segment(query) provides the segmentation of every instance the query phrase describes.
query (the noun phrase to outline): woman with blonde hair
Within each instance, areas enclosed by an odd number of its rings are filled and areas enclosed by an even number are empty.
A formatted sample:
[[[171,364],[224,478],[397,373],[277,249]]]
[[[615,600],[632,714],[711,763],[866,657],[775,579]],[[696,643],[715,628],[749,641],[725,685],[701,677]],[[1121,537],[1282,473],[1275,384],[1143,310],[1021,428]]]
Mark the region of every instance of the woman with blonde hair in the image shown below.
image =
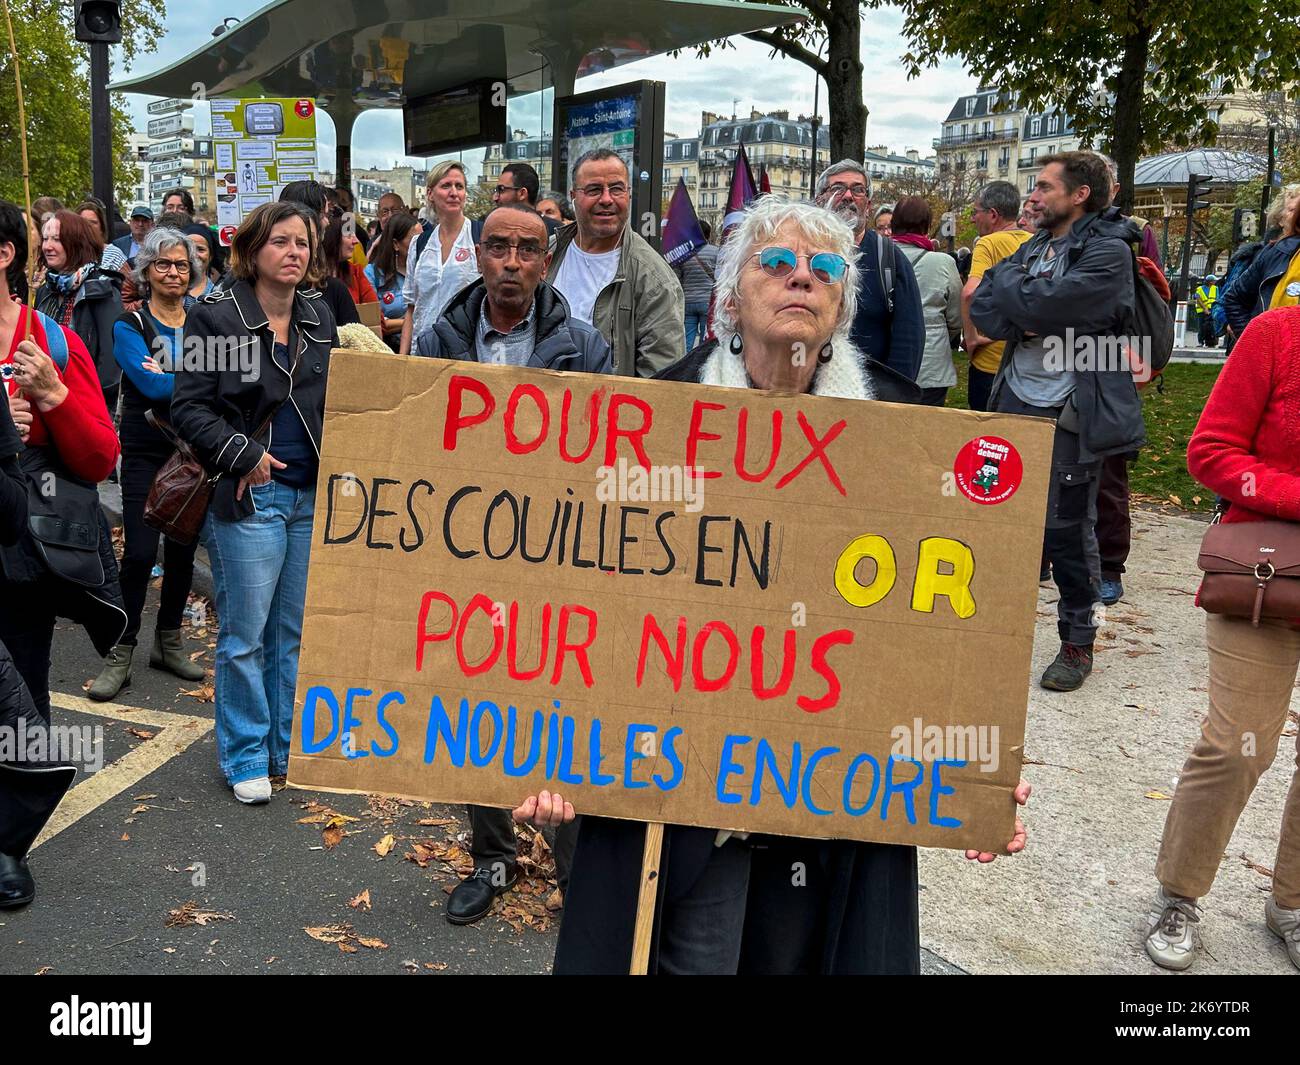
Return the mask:
[[[454,295],[479,276],[476,248],[477,231],[481,230],[481,223],[471,223],[465,218],[466,180],[463,168],[458,162],[448,161],[436,165],[429,173],[426,193],[429,207],[437,221],[412,244],[408,254],[404,295],[406,310],[400,348],[401,354],[410,354],[416,337],[430,330]]]

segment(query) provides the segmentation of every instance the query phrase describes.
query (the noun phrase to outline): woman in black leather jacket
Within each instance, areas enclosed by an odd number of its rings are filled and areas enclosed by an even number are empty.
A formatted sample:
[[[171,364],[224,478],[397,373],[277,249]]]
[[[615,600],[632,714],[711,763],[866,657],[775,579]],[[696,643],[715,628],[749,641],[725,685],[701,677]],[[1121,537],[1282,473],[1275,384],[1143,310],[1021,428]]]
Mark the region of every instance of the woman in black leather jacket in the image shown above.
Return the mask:
[[[241,803],[263,803],[271,797],[270,777],[287,773],[294,696],[330,349],[338,342],[334,319],[316,289],[299,290],[305,280],[310,286],[318,259],[312,214],[298,203],[280,202],[261,206],[248,216],[233,240],[230,287],[195,306],[187,320],[185,365],[176,373],[171,412],[174,427],[209,471],[219,476],[204,531],[221,623],[216,655],[215,702],[220,767]]]

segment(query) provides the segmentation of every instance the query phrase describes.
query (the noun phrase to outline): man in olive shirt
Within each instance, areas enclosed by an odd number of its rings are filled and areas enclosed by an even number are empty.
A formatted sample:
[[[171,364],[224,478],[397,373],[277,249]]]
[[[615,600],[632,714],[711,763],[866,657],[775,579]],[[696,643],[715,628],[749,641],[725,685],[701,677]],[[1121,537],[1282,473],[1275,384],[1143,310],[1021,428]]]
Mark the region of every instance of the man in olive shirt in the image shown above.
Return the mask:
[[[1017,222],[1020,212],[1020,195],[1015,185],[1005,181],[994,181],[982,187],[976,195],[973,206],[972,219],[979,235],[973,252],[970,273],[962,292],[963,346],[970,357],[968,399],[970,410],[987,411],[990,390],[1002,359],[1005,344],[980,335],[970,318],[970,304],[985,272],[997,263],[1011,256],[1032,234],[1019,227]]]

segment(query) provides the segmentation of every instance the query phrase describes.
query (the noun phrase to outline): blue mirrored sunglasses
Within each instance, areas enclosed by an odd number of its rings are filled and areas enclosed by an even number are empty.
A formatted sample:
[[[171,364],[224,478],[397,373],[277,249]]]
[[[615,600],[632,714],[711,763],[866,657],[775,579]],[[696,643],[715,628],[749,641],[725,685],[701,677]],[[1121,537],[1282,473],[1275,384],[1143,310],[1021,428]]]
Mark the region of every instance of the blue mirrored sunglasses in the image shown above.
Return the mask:
[[[843,280],[849,263],[841,256],[830,252],[821,252],[808,256],[797,255],[793,250],[785,247],[775,246],[766,248],[756,254],[760,268],[773,277],[785,277],[797,270],[797,263],[800,258],[808,258],[810,272],[822,284],[834,284]]]

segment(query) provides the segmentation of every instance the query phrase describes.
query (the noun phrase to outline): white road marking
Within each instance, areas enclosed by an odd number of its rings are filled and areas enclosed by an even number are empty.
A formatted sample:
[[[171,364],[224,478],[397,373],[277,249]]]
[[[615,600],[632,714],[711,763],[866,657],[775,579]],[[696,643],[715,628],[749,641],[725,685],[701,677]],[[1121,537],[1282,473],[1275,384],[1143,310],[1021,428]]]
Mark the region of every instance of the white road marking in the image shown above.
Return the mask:
[[[214,727],[214,721],[208,718],[134,707],[108,702],[95,702],[85,698],[51,692],[51,703],[61,709],[148,726],[160,730],[155,736],[79,783],[68,793],[34,844],[35,849],[98,807],[139,782],[143,778],[186,750]]]

